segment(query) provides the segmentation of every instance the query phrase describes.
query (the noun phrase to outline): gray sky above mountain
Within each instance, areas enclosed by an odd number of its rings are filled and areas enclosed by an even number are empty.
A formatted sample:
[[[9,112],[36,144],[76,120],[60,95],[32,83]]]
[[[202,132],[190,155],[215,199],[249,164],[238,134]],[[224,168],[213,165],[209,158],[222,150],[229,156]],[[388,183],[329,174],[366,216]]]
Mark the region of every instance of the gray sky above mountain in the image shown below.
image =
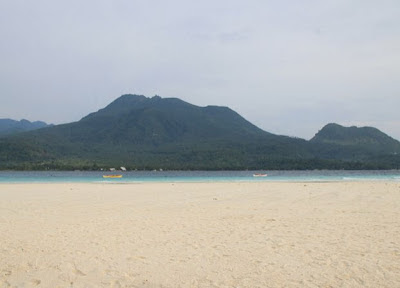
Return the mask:
[[[20,0],[0,0],[0,118],[40,120],[55,124],[76,121],[89,113],[102,108],[122,94],[131,93],[149,96],[176,97],[196,105],[217,105],[228,106],[259,127],[269,132],[310,139],[325,123],[334,122],[344,125],[373,126],[400,140],[400,2],[396,0],[343,0],[225,1],[180,1],[88,0],[84,1]]]

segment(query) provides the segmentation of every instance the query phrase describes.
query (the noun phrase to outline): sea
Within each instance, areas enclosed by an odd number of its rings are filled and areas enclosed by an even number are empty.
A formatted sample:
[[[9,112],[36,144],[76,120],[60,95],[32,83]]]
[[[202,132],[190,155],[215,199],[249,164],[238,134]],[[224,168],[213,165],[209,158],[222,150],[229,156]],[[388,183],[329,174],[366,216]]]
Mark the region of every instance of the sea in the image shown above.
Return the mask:
[[[160,171],[115,171],[111,172],[99,171],[0,171],[0,183],[134,183],[187,182],[191,183],[212,182],[323,182],[352,181],[379,181],[400,182],[400,170],[378,170],[374,171],[368,170],[358,171],[336,170],[289,171]],[[122,178],[107,179],[102,176],[110,174],[122,174]],[[254,177],[253,174],[268,174],[264,177]]]

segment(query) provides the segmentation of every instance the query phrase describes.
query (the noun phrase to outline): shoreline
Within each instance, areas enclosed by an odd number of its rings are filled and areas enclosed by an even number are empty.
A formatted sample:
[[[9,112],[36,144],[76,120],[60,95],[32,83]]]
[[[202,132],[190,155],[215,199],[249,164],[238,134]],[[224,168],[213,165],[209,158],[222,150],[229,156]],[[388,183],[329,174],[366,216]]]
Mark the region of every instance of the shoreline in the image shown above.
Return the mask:
[[[256,178],[252,180],[251,179],[239,180],[237,178],[231,179],[215,179],[209,178],[209,180],[205,179],[191,180],[160,180],[156,178],[149,180],[127,180],[123,179],[115,180],[83,180],[81,181],[77,180],[65,181],[61,180],[51,181],[11,181],[9,182],[0,180],[0,185],[17,185],[21,184],[34,185],[38,185],[77,184],[91,184],[95,185],[108,184],[177,184],[216,184],[220,183],[224,184],[246,183],[244,184],[277,183],[291,183],[295,184],[310,183],[361,183],[365,182],[388,183],[400,183],[400,178],[392,178],[394,179],[386,178],[364,178],[340,179],[309,179],[311,180],[303,179],[274,179],[272,177],[268,179],[262,179]]]

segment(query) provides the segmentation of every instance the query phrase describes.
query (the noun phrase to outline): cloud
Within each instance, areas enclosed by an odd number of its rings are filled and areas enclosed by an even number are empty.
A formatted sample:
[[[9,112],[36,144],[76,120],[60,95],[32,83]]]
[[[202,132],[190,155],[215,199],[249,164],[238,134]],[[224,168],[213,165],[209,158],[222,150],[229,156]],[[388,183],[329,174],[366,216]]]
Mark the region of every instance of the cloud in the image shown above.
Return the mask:
[[[326,121],[344,123],[396,123],[398,117],[395,107],[400,107],[400,85],[397,79],[400,72],[400,4],[396,1],[292,1],[128,1],[22,1],[0,1],[0,36],[4,45],[0,45],[0,93],[3,103],[0,109],[0,117],[23,118],[59,123],[76,120],[106,105],[121,94],[136,93],[150,96],[158,94],[164,97],[177,97],[198,105],[224,105],[232,108],[267,131],[308,138],[313,135]],[[400,138],[400,127],[393,124],[385,124],[390,134]]]

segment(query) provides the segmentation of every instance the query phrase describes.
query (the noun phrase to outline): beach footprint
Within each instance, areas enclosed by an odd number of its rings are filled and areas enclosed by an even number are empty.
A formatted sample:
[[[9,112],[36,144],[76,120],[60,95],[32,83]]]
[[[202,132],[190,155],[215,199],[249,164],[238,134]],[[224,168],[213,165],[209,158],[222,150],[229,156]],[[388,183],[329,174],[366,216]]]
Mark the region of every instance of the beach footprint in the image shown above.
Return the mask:
[[[8,270],[3,270],[2,273],[2,275],[6,276],[10,276],[12,273],[12,271]]]
[[[37,279],[32,279],[30,282],[33,284],[31,285],[37,286],[41,284],[41,280]]]

